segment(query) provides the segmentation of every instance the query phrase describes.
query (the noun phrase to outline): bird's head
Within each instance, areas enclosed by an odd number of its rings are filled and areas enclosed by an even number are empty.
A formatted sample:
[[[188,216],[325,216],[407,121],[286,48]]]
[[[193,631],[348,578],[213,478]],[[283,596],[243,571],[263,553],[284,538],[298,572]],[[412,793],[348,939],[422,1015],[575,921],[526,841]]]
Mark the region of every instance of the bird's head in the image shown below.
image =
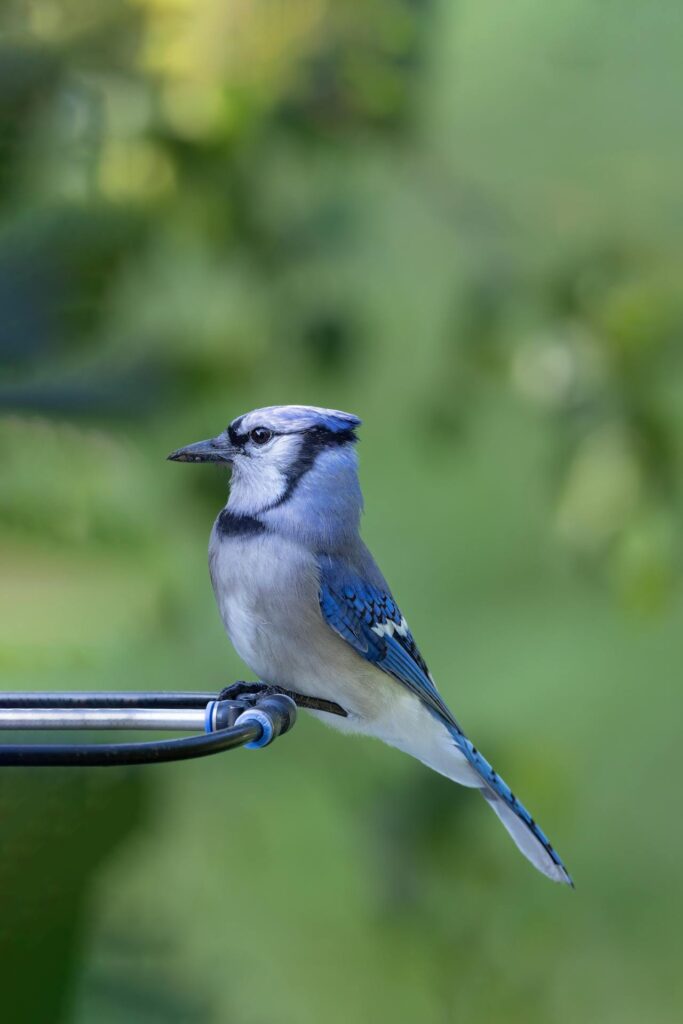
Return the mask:
[[[172,461],[225,463],[232,468],[230,508],[240,514],[252,516],[286,508],[296,496],[297,504],[305,502],[310,509],[319,506],[322,494],[350,484],[349,476],[356,477],[355,432],[361,421],[354,415],[340,411],[308,406],[291,405],[261,408],[236,418],[216,437],[180,448],[167,457]]]

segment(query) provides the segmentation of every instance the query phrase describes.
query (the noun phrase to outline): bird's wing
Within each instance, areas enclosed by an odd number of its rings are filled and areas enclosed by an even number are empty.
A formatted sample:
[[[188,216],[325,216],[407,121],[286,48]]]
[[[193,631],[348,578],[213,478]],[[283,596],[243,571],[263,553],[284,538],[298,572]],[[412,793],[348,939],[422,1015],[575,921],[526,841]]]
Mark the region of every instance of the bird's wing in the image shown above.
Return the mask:
[[[354,648],[358,653],[411,690],[418,698],[449,726],[461,732],[452,714],[439,694],[405,619],[386,585],[382,583],[371,583],[341,560],[327,556],[319,557],[320,581],[320,607],[326,623]]]
[[[324,556],[318,558],[320,573],[320,607],[326,623],[366,659],[407,687],[444,723],[457,747],[481,780],[483,793],[521,850],[540,870],[555,880],[574,885],[560,858],[525,806],[517,799],[507,784],[466,736],[441,697],[400,610],[378,571],[375,582],[368,582],[366,575],[340,559]]]

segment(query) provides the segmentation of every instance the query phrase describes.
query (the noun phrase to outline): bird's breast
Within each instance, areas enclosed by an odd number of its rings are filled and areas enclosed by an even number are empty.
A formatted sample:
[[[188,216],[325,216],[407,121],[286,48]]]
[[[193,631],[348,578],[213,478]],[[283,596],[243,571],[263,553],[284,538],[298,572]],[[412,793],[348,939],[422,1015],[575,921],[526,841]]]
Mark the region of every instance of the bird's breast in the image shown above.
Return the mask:
[[[319,578],[315,557],[300,545],[267,532],[244,536],[224,536],[214,528],[210,544],[210,572],[221,617],[232,642],[241,658],[265,681],[293,686],[293,678],[303,670],[304,652],[310,649],[310,640],[327,629],[322,619],[318,602]]]

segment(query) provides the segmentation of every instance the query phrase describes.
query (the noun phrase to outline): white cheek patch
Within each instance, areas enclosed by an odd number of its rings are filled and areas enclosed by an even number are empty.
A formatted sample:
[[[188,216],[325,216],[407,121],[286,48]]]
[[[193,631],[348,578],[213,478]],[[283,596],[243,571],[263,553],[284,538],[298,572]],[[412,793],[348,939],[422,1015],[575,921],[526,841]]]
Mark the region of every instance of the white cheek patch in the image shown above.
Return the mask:
[[[264,465],[256,464],[249,456],[239,456],[235,459],[231,484],[230,507],[237,513],[252,515],[269,506],[281,496],[286,486],[286,480],[276,465],[270,464]]]
[[[284,496],[288,485],[288,471],[298,456],[301,442],[299,435],[284,435],[276,438],[268,445],[237,456],[234,461],[230,492],[229,508],[236,513],[247,515],[254,515],[267,509]]]
[[[404,616],[398,624],[389,619],[386,623],[381,624],[379,623],[371,627],[373,632],[380,637],[385,636],[393,637],[396,633],[404,638],[408,632],[408,625]]]
[[[266,463],[277,467],[282,476],[286,478],[296,462],[301,450],[303,442],[302,434],[285,434],[275,437],[271,443],[252,457],[254,462]]]

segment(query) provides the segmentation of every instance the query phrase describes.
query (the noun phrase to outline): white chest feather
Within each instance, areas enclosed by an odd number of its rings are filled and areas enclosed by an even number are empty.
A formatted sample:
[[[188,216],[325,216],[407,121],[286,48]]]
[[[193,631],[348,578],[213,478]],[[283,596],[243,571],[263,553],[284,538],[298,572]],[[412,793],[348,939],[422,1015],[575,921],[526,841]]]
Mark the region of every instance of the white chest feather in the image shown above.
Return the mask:
[[[294,674],[303,670],[311,636],[325,640],[330,630],[323,622],[318,603],[319,580],[315,558],[299,545],[269,533],[230,538],[213,531],[210,547],[210,571],[220,613],[231,641],[242,658],[264,681],[294,686]]]

